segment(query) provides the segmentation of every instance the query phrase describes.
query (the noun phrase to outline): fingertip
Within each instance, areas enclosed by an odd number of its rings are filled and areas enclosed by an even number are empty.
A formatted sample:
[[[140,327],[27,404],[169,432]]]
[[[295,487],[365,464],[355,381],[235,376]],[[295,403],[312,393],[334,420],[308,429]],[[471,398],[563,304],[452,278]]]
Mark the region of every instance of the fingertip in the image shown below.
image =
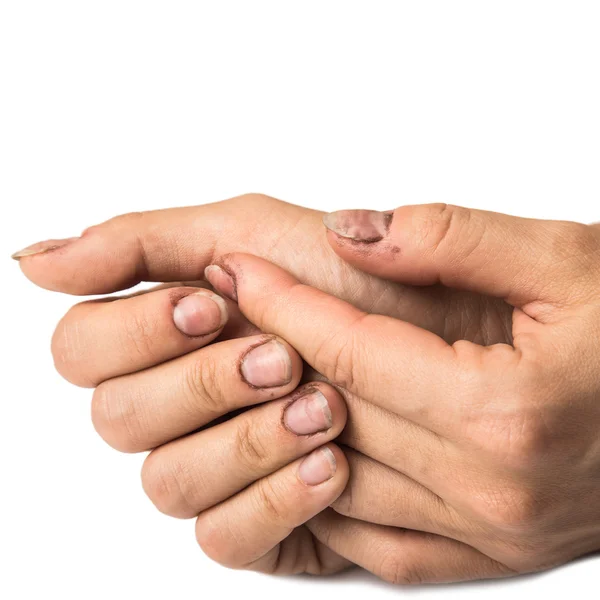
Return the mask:
[[[302,484],[311,490],[323,487],[322,491],[329,499],[329,503],[334,501],[342,492],[348,480],[349,474],[348,462],[340,448],[332,443],[328,443],[313,451],[300,461],[297,470],[297,475]]]
[[[223,329],[228,320],[228,310],[226,302],[219,296],[208,290],[199,290],[180,299],[176,304],[173,310],[173,320],[177,329],[186,335],[193,337],[205,336],[216,333]]]
[[[117,253],[109,246],[103,236],[89,230],[83,235],[76,238],[70,238],[62,245],[58,245],[19,259],[20,266],[24,275],[37,286],[47,290],[79,296],[109,293],[131,287],[140,281],[137,272],[124,263],[123,257],[128,256],[128,250],[124,248]]]
[[[240,362],[239,371],[243,381],[254,389],[274,389],[279,388],[294,389],[301,380],[303,368],[303,361],[295,349],[283,339],[272,335],[264,335],[258,337],[255,343],[249,346],[242,356]]]

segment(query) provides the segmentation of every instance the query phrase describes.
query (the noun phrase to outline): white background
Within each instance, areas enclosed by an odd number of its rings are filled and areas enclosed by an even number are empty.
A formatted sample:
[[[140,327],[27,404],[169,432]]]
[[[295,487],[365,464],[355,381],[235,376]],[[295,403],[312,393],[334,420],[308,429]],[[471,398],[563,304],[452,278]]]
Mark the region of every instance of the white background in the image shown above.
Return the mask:
[[[255,190],[316,208],[391,207],[399,204],[443,201],[525,215],[590,221],[600,219],[600,2],[305,1],[300,2],[54,1],[0,0],[0,235],[2,302],[0,465],[1,598],[204,598],[213,594],[273,598],[375,598],[417,594],[423,598],[500,598],[530,598],[556,593],[596,599],[600,559],[588,559],[544,575],[503,582],[399,591],[357,572],[329,579],[269,577],[225,570],[205,559],[194,543],[193,522],[174,521],[157,513],[143,495],[139,482],[140,456],[121,456],[97,439],[88,418],[90,392],[72,388],[52,371],[48,342],[55,322],[74,300],[33,288],[8,258],[11,252],[38,239],[78,235],[85,227],[122,212],[212,201]]]

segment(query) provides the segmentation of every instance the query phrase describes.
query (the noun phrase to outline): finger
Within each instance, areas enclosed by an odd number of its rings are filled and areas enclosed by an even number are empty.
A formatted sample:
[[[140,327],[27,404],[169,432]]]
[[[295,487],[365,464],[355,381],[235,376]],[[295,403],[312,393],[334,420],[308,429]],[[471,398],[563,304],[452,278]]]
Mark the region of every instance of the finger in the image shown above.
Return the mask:
[[[518,218],[502,214],[475,210],[442,204],[406,206],[387,212],[348,210],[329,214],[323,219],[329,230],[328,239],[338,255],[360,269],[377,276],[408,284],[427,285],[437,283],[503,298],[512,305],[520,307],[535,301],[554,303],[563,301],[576,292],[571,286],[591,269],[599,270],[594,255],[600,247],[600,238],[593,228],[581,224]]]
[[[251,324],[241,313],[236,303],[226,298],[220,298],[225,302],[228,315],[228,320],[218,337],[222,340],[245,337],[259,334],[260,332],[257,327]],[[190,289],[190,293],[194,293],[200,289],[205,289],[213,292],[212,287],[206,280],[198,280],[191,282],[172,282],[160,284],[147,289],[139,290],[130,293],[117,296],[110,296],[94,301],[87,301],[91,304],[95,303],[112,302],[149,294],[158,291],[168,289],[181,288]]]
[[[253,408],[224,423],[164,445],[151,452],[144,463],[143,478],[145,491],[153,502],[163,513],[180,518],[190,518],[230,497],[257,480],[267,476],[336,437],[344,427],[346,419],[345,405],[335,389],[325,384],[316,384],[301,388],[291,396]]]
[[[80,237],[43,242],[12,255],[18,260],[25,275],[36,284],[47,289],[79,295],[102,294],[129,288],[141,281],[155,281],[192,280],[201,279],[203,270],[221,239],[228,240],[235,233],[240,241],[246,238],[244,226],[249,229],[251,203],[232,200],[228,202],[195,207],[179,208],[121,215],[101,224],[86,229]]]
[[[403,585],[433,583],[445,583],[504,577],[517,574],[507,567],[493,560],[469,546],[448,538],[416,531],[384,526],[351,519],[337,514],[332,510],[326,510],[310,520],[306,525],[316,538],[335,552],[390,583]]]
[[[407,323],[378,315],[366,314],[341,300],[299,283],[293,276],[262,259],[247,255],[235,254],[222,258],[218,265],[209,266],[205,274],[217,291],[237,299],[242,313],[263,331],[274,333],[289,341],[310,366],[341,387],[399,414],[409,418],[430,423],[440,417],[440,385],[444,386],[444,397],[450,396],[460,371],[453,349],[437,336]]]
[[[94,392],[92,403],[92,418],[95,428],[104,440],[116,449],[126,452],[138,452],[150,449],[195,430],[221,416],[238,409],[268,401],[292,392],[299,383],[302,372],[302,361],[296,352],[285,342],[272,336],[259,335],[254,337],[224,341],[210,346],[144,371],[105,381]]]
[[[464,541],[476,525],[467,522],[450,506],[441,498],[422,485],[403,474],[349,448],[343,449],[350,468],[350,479],[342,494],[331,506],[335,511],[344,516],[377,524],[398,527],[432,533]],[[375,495],[372,490],[378,490]]]
[[[471,459],[465,459],[465,451],[453,441],[405,418],[399,416],[352,394],[343,392],[349,415],[347,424],[337,441],[350,449],[356,450],[359,456],[365,456],[382,465],[402,474],[456,506],[460,506],[464,496],[464,489],[456,484],[456,478],[447,475],[470,468],[476,473],[482,467],[470,465]],[[446,423],[460,425],[461,410],[456,410],[444,419]]]
[[[52,340],[52,351],[56,368],[69,382],[86,387],[93,387],[110,378],[144,369],[207,345],[221,333],[228,319],[227,303],[219,296],[208,290],[183,287],[159,290],[114,301],[95,301],[81,303],[72,308],[59,323]]]
[[[324,509],[340,494],[348,479],[348,468],[343,454],[335,445],[329,444],[316,450],[309,455],[258,481],[239,494],[200,515],[196,527],[197,540],[203,550],[209,557],[223,565],[234,568],[250,568],[263,571],[272,571],[280,557],[280,542],[290,535],[293,530]]]

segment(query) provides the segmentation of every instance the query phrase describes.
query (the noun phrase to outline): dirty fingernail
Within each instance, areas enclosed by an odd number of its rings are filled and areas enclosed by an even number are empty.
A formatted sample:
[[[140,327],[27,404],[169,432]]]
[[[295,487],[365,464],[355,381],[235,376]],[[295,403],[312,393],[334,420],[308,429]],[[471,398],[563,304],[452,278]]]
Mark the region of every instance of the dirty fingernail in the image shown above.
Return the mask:
[[[327,228],[342,237],[361,242],[370,243],[377,242],[383,239],[387,234],[393,218],[393,213],[368,210],[343,210],[326,214],[323,218],[323,222]]]
[[[284,423],[287,428],[297,435],[307,435],[328,430],[332,425],[332,414],[326,398],[319,390],[315,390],[297,399],[286,408],[284,415]]]
[[[12,259],[19,260],[22,258],[45,253],[61,248],[79,239],[79,237],[72,237],[72,238],[48,240],[31,245],[11,255]]]
[[[209,265],[205,270],[205,277],[214,288],[220,293],[232,300],[237,302],[237,296],[236,285],[233,277],[222,268],[216,265]]]
[[[336,461],[335,456],[331,450],[326,446],[315,451],[309,455],[303,460],[298,469],[298,474],[301,480],[307,485],[315,486],[325,482],[333,477],[336,471]]]
[[[286,349],[283,344],[276,340],[271,340],[251,349],[244,357],[241,366],[241,373],[246,382],[255,387],[260,388],[268,388],[286,385],[292,380],[292,365],[290,357]]]
[[[216,332],[224,326],[227,321],[228,315],[226,302],[220,297],[207,291],[202,291],[187,296],[183,298],[178,302],[173,311],[173,319],[176,326],[182,333],[191,336],[201,336]]]

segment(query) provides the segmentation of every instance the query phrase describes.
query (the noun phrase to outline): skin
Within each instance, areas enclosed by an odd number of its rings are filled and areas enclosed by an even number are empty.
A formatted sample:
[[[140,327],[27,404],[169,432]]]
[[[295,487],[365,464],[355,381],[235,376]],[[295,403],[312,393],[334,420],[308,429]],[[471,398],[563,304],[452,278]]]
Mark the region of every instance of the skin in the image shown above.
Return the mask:
[[[367,243],[355,240],[358,229],[325,235],[314,212],[261,197],[246,197],[211,206],[122,217],[87,231],[81,239],[20,259],[25,275],[43,287],[80,294],[109,292],[145,280],[194,280],[214,260],[235,281],[232,289],[212,271],[211,282],[238,301],[243,312],[261,331],[277,335],[295,365],[298,358],[287,339],[307,363],[337,385],[318,384],[332,411],[331,427],[313,436],[290,435],[282,416],[301,368],[282,389],[255,389],[240,380],[239,360],[247,348],[265,339],[231,339],[203,348],[215,335],[184,337],[161,354],[152,342],[173,333],[173,290],[161,290],[128,299],[78,305],[63,321],[55,334],[54,355],[60,372],[79,385],[98,386],[94,399],[95,426],[109,443],[129,452],[155,447],[144,470],[144,488],[162,511],[181,517],[197,515],[197,539],[208,555],[225,565],[281,573],[328,573],[356,563],[393,582],[448,581],[499,576],[546,568],[598,548],[599,514],[590,498],[597,494],[597,404],[592,350],[581,345],[580,322],[597,329],[597,266],[597,231],[573,224],[539,223],[441,206],[399,208],[380,235],[369,234]],[[336,473],[322,484],[309,486],[299,481],[300,457],[326,443],[334,454]],[[203,384],[181,405],[155,391],[181,379],[185,361],[201,366]],[[244,237],[225,216],[256,211],[259,204],[267,221]],[[254,331],[229,302],[227,322],[218,339],[235,338]],[[278,397],[284,397],[197,432],[219,415]],[[98,372],[101,355],[108,348],[122,348],[110,371]],[[217,257],[235,250],[251,250],[294,272],[292,276],[261,259],[240,255]],[[344,427],[346,416],[342,395],[348,406],[349,422],[341,437],[351,475],[341,450],[329,443]],[[230,482],[221,489],[198,485],[204,480]],[[297,278],[355,305],[297,283]],[[223,459],[215,466],[206,458],[216,453]],[[397,317],[364,316],[365,310]],[[403,284],[432,286],[416,290]],[[224,373],[208,365],[226,365]],[[147,419],[162,407],[159,419]],[[248,445],[247,432],[258,432]]]

